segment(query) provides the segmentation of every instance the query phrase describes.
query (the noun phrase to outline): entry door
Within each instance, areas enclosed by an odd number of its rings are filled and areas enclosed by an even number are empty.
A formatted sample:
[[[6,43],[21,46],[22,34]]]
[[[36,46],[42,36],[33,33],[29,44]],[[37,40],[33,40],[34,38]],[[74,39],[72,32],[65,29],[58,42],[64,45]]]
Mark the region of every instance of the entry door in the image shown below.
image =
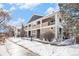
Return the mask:
[[[37,38],[40,38],[40,29],[38,29],[37,32]]]
[[[29,31],[28,35],[29,33],[29,37],[31,37],[31,31]]]

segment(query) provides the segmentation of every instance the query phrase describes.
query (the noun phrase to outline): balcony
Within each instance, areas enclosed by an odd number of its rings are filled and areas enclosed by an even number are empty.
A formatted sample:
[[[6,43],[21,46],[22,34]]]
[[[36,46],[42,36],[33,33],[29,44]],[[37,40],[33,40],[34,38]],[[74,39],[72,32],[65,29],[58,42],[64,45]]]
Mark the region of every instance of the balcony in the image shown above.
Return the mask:
[[[50,25],[54,25],[56,23],[54,22],[48,22],[48,27]]]
[[[48,26],[48,22],[44,22],[43,24],[42,22],[42,27],[47,26]]]
[[[40,24],[32,26],[32,29],[35,29],[40,28]]]
[[[43,24],[42,22],[42,27],[47,26],[54,25],[56,23],[54,22],[44,22]]]

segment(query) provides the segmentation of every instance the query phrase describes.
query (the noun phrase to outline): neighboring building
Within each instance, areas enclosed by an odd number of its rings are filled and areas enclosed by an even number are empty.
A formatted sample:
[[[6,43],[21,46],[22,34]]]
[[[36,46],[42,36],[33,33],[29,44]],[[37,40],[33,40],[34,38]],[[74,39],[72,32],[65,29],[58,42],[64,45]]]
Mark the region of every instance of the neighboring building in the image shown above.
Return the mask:
[[[44,32],[50,31],[54,33],[55,33],[55,37],[56,39],[61,36],[62,36],[62,31],[63,33],[62,28],[63,28],[61,22],[62,24],[62,20],[60,19],[62,19],[60,13],[58,12],[53,12],[55,13],[45,16],[33,15],[30,19],[25,28],[26,34],[27,32],[27,37],[31,37],[32,36],[36,38],[40,38],[41,34],[46,33]]]

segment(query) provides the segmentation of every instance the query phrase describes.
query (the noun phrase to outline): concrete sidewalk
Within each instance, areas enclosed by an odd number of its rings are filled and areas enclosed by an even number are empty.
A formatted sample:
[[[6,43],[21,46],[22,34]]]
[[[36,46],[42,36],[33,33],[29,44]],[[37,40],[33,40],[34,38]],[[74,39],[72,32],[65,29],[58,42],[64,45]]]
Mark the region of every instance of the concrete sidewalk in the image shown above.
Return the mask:
[[[0,45],[0,56],[37,56],[39,55],[35,53],[28,49],[24,48],[24,47],[12,42],[8,40],[7,39],[4,45]]]
[[[8,50],[6,45],[0,45],[0,56],[10,56],[10,54]]]

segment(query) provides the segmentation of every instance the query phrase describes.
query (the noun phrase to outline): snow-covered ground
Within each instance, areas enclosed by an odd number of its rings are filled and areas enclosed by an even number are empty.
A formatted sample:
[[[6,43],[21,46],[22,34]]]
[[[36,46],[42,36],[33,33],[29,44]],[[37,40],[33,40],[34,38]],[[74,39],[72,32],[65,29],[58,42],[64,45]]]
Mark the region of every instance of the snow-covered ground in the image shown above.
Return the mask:
[[[10,40],[17,43],[18,44],[23,46],[38,54],[42,56],[79,56],[79,44],[72,45],[66,46],[56,46],[48,44],[44,44],[39,42],[27,40],[24,40],[20,38],[9,38],[9,40]]]
[[[37,54],[32,52],[32,51],[29,50],[24,48],[25,47],[22,47],[8,40],[7,39],[4,45],[0,44],[0,56],[37,56]],[[20,39],[19,37],[18,39]],[[18,41],[18,40],[17,39],[17,41]]]
[[[10,55],[8,51],[6,46],[4,45],[0,45],[0,56],[9,56]]]

